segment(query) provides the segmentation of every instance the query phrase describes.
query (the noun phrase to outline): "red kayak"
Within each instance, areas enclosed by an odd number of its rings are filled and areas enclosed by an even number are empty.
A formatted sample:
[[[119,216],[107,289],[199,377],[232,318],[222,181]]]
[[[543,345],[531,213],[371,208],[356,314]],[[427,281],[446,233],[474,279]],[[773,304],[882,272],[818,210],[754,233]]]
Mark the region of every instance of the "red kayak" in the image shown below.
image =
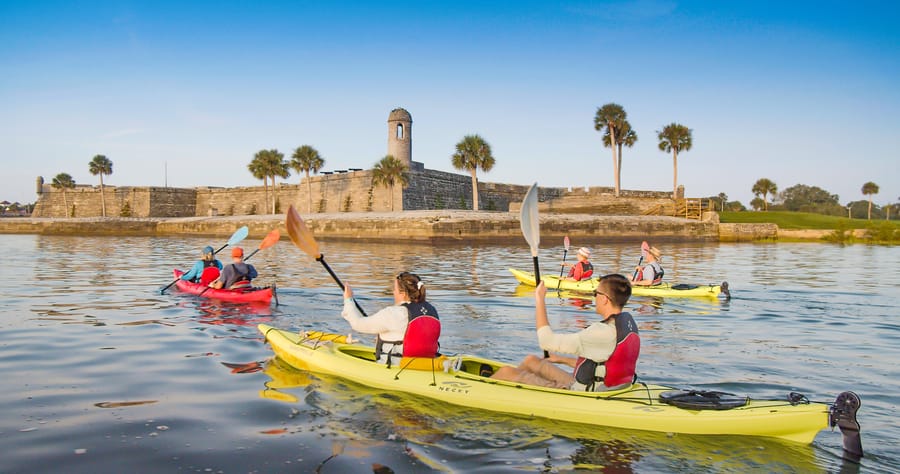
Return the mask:
[[[183,271],[176,269],[174,271],[174,278],[177,279],[176,285],[178,289],[185,292],[202,296],[206,298],[210,298],[234,302],[261,302],[266,304],[270,303],[275,289],[271,287],[255,288],[244,290],[214,289],[204,285],[180,279]]]

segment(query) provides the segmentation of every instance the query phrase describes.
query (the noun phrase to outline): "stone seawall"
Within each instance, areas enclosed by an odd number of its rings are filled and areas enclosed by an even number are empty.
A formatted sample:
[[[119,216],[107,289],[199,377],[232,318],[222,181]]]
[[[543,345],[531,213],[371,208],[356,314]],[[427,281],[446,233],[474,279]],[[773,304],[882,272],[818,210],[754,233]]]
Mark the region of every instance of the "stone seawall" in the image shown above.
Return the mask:
[[[505,212],[469,211],[408,211],[392,213],[369,212],[302,215],[315,236],[324,240],[403,241],[430,243],[455,241],[488,242],[523,242],[518,214]],[[240,226],[248,225],[251,238],[262,238],[274,228],[280,229],[285,239],[284,215],[164,218],[16,218],[0,219],[0,233],[15,234],[74,235],[194,235],[228,237]],[[670,217],[650,216],[602,216],[566,214],[562,215],[542,215],[540,219],[541,239],[556,240],[568,236],[590,241],[632,241],[638,239],[660,241],[717,241],[719,237],[718,223],[710,221],[702,222]]]

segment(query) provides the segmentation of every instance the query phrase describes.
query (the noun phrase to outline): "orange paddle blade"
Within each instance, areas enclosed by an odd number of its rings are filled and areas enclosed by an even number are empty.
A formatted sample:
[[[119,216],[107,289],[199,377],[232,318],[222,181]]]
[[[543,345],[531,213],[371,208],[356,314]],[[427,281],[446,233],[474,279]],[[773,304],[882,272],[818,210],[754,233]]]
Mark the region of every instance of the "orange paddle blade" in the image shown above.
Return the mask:
[[[278,229],[275,229],[269,233],[261,242],[258,247],[259,251],[270,247],[277,243],[280,239],[280,233]]]
[[[312,233],[305,224],[296,209],[291,205],[287,213],[286,222],[287,231],[290,238],[294,245],[315,259],[319,259],[321,255],[318,249],[318,245]]]

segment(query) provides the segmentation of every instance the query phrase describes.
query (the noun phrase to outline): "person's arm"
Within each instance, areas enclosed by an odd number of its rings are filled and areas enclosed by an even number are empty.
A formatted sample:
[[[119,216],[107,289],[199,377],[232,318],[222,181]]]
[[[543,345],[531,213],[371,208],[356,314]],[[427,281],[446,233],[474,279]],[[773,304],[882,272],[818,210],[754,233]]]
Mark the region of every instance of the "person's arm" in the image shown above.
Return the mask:
[[[203,264],[201,261],[197,261],[192,267],[189,271],[183,274],[180,278],[182,280],[192,280],[199,277],[202,272],[203,268]]]
[[[350,325],[353,330],[363,333],[370,334],[380,334],[398,329],[391,326],[392,317],[395,313],[396,307],[387,307],[367,317],[362,316],[354,301],[352,289],[349,285],[345,284],[343,309],[341,315]],[[402,333],[401,333],[398,339],[402,339]],[[404,312],[406,308],[399,308]]]
[[[572,266],[574,267],[572,269],[569,276],[573,278],[574,280],[579,281],[582,279],[584,271],[584,266],[580,262]]]
[[[547,315],[545,297],[546,297],[547,289],[543,281],[541,281],[537,286],[535,290],[535,311],[536,329],[539,330],[545,326],[549,327],[549,323]]]
[[[258,273],[254,266],[248,264],[248,276],[250,280],[254,279],[258,277]]]
[[[553,353],[551,353],[548,359],[549,362],[559,364],[563,364],[573,368],[575,367],[578,358],[563,356]]]

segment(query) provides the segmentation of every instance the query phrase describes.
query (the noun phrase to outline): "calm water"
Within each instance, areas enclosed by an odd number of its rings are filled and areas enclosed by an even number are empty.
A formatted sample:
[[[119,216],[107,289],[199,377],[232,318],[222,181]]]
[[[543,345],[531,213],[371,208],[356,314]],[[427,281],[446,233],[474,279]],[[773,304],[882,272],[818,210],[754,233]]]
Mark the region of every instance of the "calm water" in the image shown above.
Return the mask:
[[[269,360],[272,354],[254,327],[260,321],[287,328],[318,328],[345,333],[349,330],[339,315],[341,294],[320,265],[285,241],[253,257],[263,283],[277,282],[280,306],[252,307],[203,301],[171,290],[160,296],[158,289],[171,280],[171,267],[189,265],[200,247],[221,242],[184,238],[121,238],[0,235],[6,261],[2,269],[0,324],[0,407],[0,472],[370,472],[376,462],[399,472],[565,472],[578,469],[612,472],[900,472],[900,427],[896,420],[900,398],[900,323],[896,321],[900,248],[814,244],[662,244],[667,275],[673,281],[705,283],[730,281],[732,300],[633,298],[629,305],[641,327],[644,344],[638,369],[643,380],[685,387],[712,388],[760,397],[781,397],[796,390],[817,401],[830,401],[841,391],[854,389],[863,399],[860,418],[866,455],[860,466],[842,461],[839,432],[822,431],[810,447],[761,439],[657,434],[518,419],[412,399],[294,370]],[[535,351],[531,290],[519,287],[506,268],[528,268],[532,260],[523,239],[522,246],[421,246],[319,242],[327,260],[341,278],[353,285],[363,307],[371,312],[388,303],[391,277],[407,268],[423,276],[444,323],[442,346],[445,353],[467,352],[514,362]],[[639,257],[637,246],[573,240],[574,246],[591,245],[600,271],[630,272]],[[550,297],[551,325],[574,332],[594,318],[590,301]],[[543,242],[540,256],[544,272],[557,272],[563,244]],[[260,241],[244,241],[245,248],[254,248]]]

